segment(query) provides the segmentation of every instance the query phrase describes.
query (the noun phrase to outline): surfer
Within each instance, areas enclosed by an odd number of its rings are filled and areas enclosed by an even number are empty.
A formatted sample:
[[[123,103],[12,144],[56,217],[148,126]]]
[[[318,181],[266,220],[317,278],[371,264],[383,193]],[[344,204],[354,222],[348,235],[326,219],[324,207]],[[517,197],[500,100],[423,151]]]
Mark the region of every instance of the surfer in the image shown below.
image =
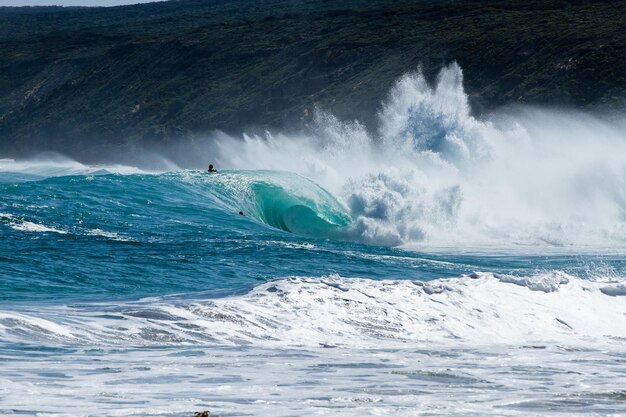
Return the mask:
[[[212,164],[210,164],[208,168],[207,172],[212,173],[216,173],[219,172],[215,169],[214,168]]]

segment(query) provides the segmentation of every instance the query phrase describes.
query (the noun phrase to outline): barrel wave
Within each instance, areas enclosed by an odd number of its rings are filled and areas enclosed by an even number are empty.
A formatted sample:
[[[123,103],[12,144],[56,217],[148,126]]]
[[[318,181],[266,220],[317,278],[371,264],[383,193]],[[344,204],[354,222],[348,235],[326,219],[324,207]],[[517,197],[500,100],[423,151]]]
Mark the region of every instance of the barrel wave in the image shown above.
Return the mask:
[[[286,172],[262,170],[258,171],[227,171],[206,177],[202,174],[201,180],[206,183],[207,188],[225,210],[235,210],[239,207],[243,214],[270,226],[303,236],[325,238],[339,238],[346,235],[345,231],[352,221],[346,209],[340,204],[334,196],[314,182],[297,174]]]

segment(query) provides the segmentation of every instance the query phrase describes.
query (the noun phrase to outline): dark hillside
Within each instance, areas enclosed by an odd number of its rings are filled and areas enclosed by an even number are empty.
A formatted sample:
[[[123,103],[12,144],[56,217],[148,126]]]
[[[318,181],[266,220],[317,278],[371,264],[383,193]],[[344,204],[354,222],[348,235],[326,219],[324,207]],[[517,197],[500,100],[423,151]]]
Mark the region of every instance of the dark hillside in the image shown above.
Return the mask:
[[[464,70],[467,89],[478,109],[519,102],[587,107],[620,103],[626,92],[626,1],[610,2],[574,1],[397,1],[229,0],[185,0],[101,9],[44,7],[30,8],[0,8],[0,157],[40,150],[56,150],[87,159],[101,158],[103,149],[129,148],[136,144],[153,144],[202,135],[213,128],[234,132],[250,127],[284,128],[301,121],[304,109],[318,105],[344,118],[357,118],[369,124],[395,78],[422,65],[428,75],[455,59]]]

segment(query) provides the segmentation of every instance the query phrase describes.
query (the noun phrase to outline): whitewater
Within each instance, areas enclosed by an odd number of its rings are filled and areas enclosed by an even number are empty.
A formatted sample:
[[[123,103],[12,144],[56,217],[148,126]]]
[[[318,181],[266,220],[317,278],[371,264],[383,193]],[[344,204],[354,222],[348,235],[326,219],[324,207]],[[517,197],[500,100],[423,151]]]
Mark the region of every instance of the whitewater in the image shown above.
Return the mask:
[[[459,66],[453,63],[430,84],[419,71],[400,77],[381,106],[376,130],[317,109],[300,133],[269,133],[236,138],[220,133],[192,145],[188,152],[203,155],[221,171],[217,174],[174,164],[164,156],[144,157],[138,167],[119,164],[87,165],[51,153],[24,160],[0,159],[0,414],[42,416],[189,416],[204,409],[221,416],[506,415],[626,415],[626,118],[538,107],[511,107],[479,117],[472,115]]]

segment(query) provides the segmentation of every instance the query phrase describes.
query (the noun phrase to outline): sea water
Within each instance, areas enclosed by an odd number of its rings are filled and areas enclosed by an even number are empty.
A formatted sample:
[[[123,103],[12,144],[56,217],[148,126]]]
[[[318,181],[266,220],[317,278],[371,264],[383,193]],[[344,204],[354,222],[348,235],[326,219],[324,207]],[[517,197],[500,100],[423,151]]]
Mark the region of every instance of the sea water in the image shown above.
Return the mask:
[[[620,120],[572,112],[527,108],[479,119],[471,116],[458,66],[445,68],[432,88],[419,73],[402,77],[381,106],[378,132],[373,134],[357,122],[342,122],[318,109],[312,127],[298,135],[272,134],[235,139],[224,135],[213,138],[205,151],[221,170],[217,174],[178,168],[144,170],[120,165],[90,166],[59,158],[0,161],[0,414],[55,416],[190,416],[204,409],[221,416],[506,415],[625,415],[626,407],[626,137]]]

